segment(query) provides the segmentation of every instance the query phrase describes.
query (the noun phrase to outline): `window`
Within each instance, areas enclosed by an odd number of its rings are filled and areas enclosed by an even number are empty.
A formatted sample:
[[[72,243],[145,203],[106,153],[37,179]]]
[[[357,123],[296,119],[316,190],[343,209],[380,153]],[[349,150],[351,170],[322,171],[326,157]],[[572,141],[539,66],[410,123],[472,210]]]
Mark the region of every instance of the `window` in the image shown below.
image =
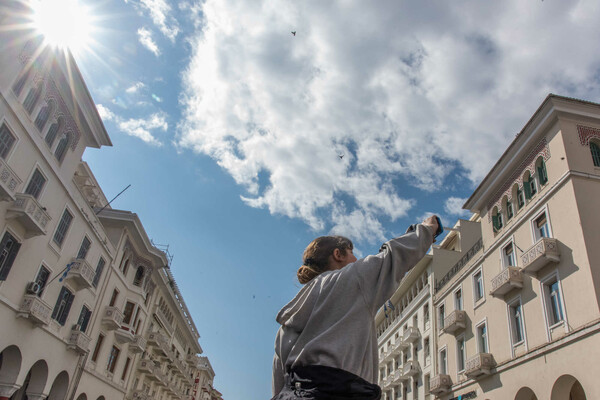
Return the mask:
[[[0,128],[0,157],[5,159],[12,147],[16,140],[16,139],[12,134],[6,124],[2,124]]]
[[[476,303],[484,297],[483,279],[482,276],[482,271],[480,270],[473,275],[473,279],[474,297]]]
[[[418,314],[415,314],[413,317],[413,326],[414,328],[418,328]]]
[[[426,398],[430,393],[430,375],[428,374],[427,373],[424,377],[424,390]]]
[[[424,329],[427,329],[429,326],[430,319],[429,310],[429,304],[425,304],[423,308],[424,322]]]
[[[600,167],[600,148],[596,143],[592,142],[590,142],[590,149],[593,161],[593,165],[596,167]]]
[[[73,293],[68,289],[66,287],[62,287],[52,314],[52,319],[55,319],[60,325],[64,326],[72,304],[74,297]]]
[[[121,377],[121,379],[123,382],[126,378],[127,373],[131,360],[131,359],[129,356],[126,360]]]
[[[107,366],[107,371],[111,372],[109,373],[114,373],[114,370],[120,353],[120,349],[115,346],[113,346],[110,353]]]
[[[96,345],[93,352],[91,360],[94,362],[96,362],[104,339],[104,335],[103,334],[99,334],[98,341],[97,339]]]
[[[54,154],[56,158],[61,163],[63,159],[69,144],[69,137],[68,133],[63,133],[55,150]]]
[[[543,285],[544,296],[546,305],[546,310],[548,317],[548,321],[551,326],[559,323],[563,321],[563,314],[560,291],[559,282],[555,275],[552,278],[544,282]]]
[[[26,188],[25,193],[30,195],[37,199],[38,199],[41,192],[46,182],[46,179],[39,170],[36,168]]]
[[[521,209],[525,204],[525,199],[523,191],[519,187],[517,190],[517,200],[518,208]]]
[[[119,291],[115,288],[113,291],[109,305],[111,307],[113,307],[115,305],[117,297],[118,297]]]
[[[417,400],[418,398],[418,381],[419,380],[415,379],[413,385],[413,400]]]
[[[427,338],[425,338],[423,343],[424,355],[426,366],[429,362],[430,352],[430,341],[428,336]]]
[[[27,112],[30,114],[32,113],[39,98],[41,94],[42,88],[41,82],[40,84],[39,82],[38,84],[35,88],[31,88],[28,93],[23,103],[23,105]]]
[[[22,75],[15,83],[12,88],[13,92],[16,94],[17,98],[21,93],[25,85],[25,84],[29,77],[31,70],[32,69],[28,69],[27,72]]]
[[[440,374],[445,375],[447,374],[447,352],[445,348],[439,351],[439,364]]]
[[[488,353],[488,344],[487,331],[487,327],[486,323],[484,323],[478,326],[477,327],[477,331],[478,351],[481,353]]]
[[[512,202],[510,200],[506,202],[506,208],[507,216],[507,220],[510,220],[513,216],[514,215]]]
[[[41,133],[43,129],[47,122],[51,112],[51,104],[47,104],[42,107],[37,116],[35,120],[35,125]]]
[[[544,212],[534,220],[533,224],[534,226],[534,234],[536,242],[542,238],[547,238],[551,236],[550,233],[549,226],[547,218],[546,213]]]
[[[141,286],[143,280],[144,274],[144,267],[140,266],[139,266],[136,271],[135,278],[134,276],[133,284],[136,286]]]
[[[530,192],[531,196],[535,195],[537,192],[537,188],[536,179],[532,177],[529,182],[530,188]]]
[[[466,359],[465,350],[465,342],[464,337],[459,338],[461,339],[457,339],[457,368],[459,373],[463,371],[464,371],[465,365],[465,357]]]
[[[6,232],[3,237],[0,243],[0,281],[5,281],[7,278],[21,245],[9,232]]]
[[[120,269],[123,273],[125,276],[127,273],[129,264],[129,260],[128,258],[121,262],[121,264]]]
[[[92,312],[85,306],[83,306],[80,313],[79,317],[77,321],[77,330],[81,331],[82,332],[86,332],[89,321],[91,317]]]
[[[519,344],[524,340],[523,329],[523,321],[522,310],[520,300],[518,300],[509,306],[509,313],[512,336],[513,345]]]
[[[91,245],[91,241],[89,240],[87,236],[85,236],[81,244],[76,258],[79,259],[85,259]]]
[[[124,315],[123,322],[123,324],[128,324],[132,321],[131,320],[135,306],[134,303],[128,301],[126,304],[123,315]]]
[[[103,271],[105,265],[105,261],[104,258],[100,257],[96,268],[94,277],[93,282],[93,287],[97,287]]]
[[[494,209],[492,213],[492,219],[493,227],[495,232],[500,230],[503,226],[503,222],[501,210],[500,210],[496,207],[494,207]]]
[[[444,327],[445,311],[445,307],[443,304],[439,306],[438,310],[439,324],[440,329],[441,331]]]
[[[45,141],[49,147],[52,147],[56,138],[57,137],[62,120],[60,117],[57,122],[53,123],[48,130],[47,135],[46,133]]]
[[[65,237],[73,218],[72,214],[66,209],[64,211],[53,238],[53,240],[57,245],[61,246],[63,242]]]
[[[47,282],[50,275],[50,271],[44,266],[42,265],[35,279],[35,281],[39,286],[40,288],[37,294],[38,297],[40,297],[44,290]]]
[[[502,249],[503,265],[504,268],[511,266],[516,266],[516,256],[513,243],[511,242]]]
[[[461,310],[463,309],[462,290],[460,289],[454,293],[455,310]]]
[[[540,185],[544,185],[548,182],[548,178],[546,166],[544,160],[540,156],[540,158],[537,164],[537,172]]]

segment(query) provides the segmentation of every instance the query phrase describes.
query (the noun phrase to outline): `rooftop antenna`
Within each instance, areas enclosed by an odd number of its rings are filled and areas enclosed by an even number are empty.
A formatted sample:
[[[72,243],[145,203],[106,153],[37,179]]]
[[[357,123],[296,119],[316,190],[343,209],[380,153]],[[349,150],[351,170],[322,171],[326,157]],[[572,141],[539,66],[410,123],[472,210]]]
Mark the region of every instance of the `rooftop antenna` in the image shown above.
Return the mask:
[[[132,185],[130,183],[127,187],[120,192],[111,200],[108,203],[95,213],[97,215],[102,211],[109,205],[118,197],[124,192]]]

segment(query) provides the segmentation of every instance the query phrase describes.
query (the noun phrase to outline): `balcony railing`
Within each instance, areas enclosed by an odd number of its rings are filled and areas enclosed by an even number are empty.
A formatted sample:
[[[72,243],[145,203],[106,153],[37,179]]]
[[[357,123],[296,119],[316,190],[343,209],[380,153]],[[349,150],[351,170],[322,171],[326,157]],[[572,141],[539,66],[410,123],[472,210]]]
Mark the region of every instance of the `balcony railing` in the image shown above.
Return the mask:
[[[148,343],[154,346],[155,350],[162,356],[173,360],[174,356],[168,344],[168,340],[165,336],[158,332],[152,332],[148,334]]]
[[[71,262],[71,266],[66,278],[73,286],[77,290],[79,290],[92,287],[95,275],[95,271],[89,264],[85,259],[73,259]]]
[[[33,196],[28,194],[19,193],[15,195],[15,201],[8,207],[7,211],[6,218],[14,218],[18,220],[25,229],[25,237],[28,238],[40,235],[45,235],[47,225],[51,218],[44,208],[38,202]]]
[[[466,320],[467,318],[465,310],[455,310],[447,316],[444,320],[444,326],[443,331],[449,333],[453,333],[461,329],[464,329],[466,325]]]
[[[521,270],[519,267],[510,266],[505,268],[502,272],[492,279],[492,288],[490,294],[497,297],[499,296],[503,296],[507,293],[513,289],[518,288],[522,288],[523,284],[523,278]]]
[[[27,318],[33,323],[37,325],[47,325],[50,321],[52,308],[38,297],[32,294],[26,294],[22,301],[19,309],[18,316],[22,317]]]
[[[104,314],[102,321],[102,324],[106,326],[108,330],[113,330],[117,329],[121,326],[123,319],[123,314],[118,308],[110,306],[106,306]]]
[[[452,385],[452,381],[449,375],[441,374],[433,377],[430,382],[430,392],[436,395],[444,393],[449,391]]]
[[[406,362],[405,362],[403,366],[403,376],[413,376],[419,373],[420,369],[418,361],[414,360],[410,360]]]
[[[126,325],[123,325],[116,330],[115,331],[115,338],[117,342],[122,343],[132,343],[134,340],[135,336],[130,327]]]
[[[86,354],[89,350],[89,346],[91,339],[85,333],[78,330],[73,329],[70,334],[67,347],[81,354]]]
[[[159,319],[164,327],[168,332],[170,334],[174,333],[173,332],[173,327],[171,323],[165,314],[162,309],[158,308],[155,310],[155,314]]]
[[[393,379],[396,384],[400,384],[402,379],[403,379],[403,369],[401,368],[399,368],[394,371]]]
[[[419,339],[419,335],[420,337],[419,329],[416,327],[408,327],[404,332],[403,337],[403,341],[406,342],[412,343]]]
[[[475,378],[482,375],[487,375],[491,374],[491,370],[496,364],[493,357],[492,353],[479,353],[466,361],[465,374],[470,378]]]
[[[560,262],[560,257],[557,239],[551,238],[542,238],[522,255],[521,257],[523,268],[522,267],[523,272],[530,274],[535,274],[540,269],[551,262]]]
[[[148,394],[141,390],[134,390],[131,395],[131,399],[134,400],[152,400],[152,398]]]
[[[133,340],[129,345],[129,350],[133,353],[140,353],[144,351],[145,351],[146,345],[146,339],[140,335],[135,335]]]
[[[154,374],[156,367],[153,361],[149,359],[145,358],[142,358],[139,362],[138,366],[138,370],[140,370],[140,372],[152,375]]]
[[[22,181],[17,175],[8,165],[4,160],[5,159],[0,158],[0,200],[5,201],[14,201],[16,198],[16,188]]]

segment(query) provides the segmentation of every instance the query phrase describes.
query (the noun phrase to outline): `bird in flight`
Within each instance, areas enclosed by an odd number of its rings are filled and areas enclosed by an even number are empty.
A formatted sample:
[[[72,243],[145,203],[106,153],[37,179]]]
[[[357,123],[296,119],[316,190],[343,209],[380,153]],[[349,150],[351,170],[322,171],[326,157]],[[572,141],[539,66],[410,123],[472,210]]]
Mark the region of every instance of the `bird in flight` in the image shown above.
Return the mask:
[[[296,31],[292,31],[291,33],[294,35],[292,36],[296,36]]]
[[[342,158],[343,160],[344,154],[338,154],[338,156],[341,160]]]

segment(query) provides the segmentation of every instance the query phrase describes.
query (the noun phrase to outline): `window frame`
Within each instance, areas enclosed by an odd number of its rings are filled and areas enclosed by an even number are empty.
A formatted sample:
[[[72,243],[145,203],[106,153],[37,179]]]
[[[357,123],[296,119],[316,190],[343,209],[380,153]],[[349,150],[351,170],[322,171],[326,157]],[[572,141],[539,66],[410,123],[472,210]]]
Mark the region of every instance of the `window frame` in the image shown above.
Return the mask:
[[[569,331],[569,325],[567,321],[566,308],[564,302],[564,292],[562,286],[562,281],[560,278],[558,269],[557,269],[540,279],[540,288],[542,307],[544,311],[545,323],[549,340],[551,339],[550,332],[561,325],[564,326],[567,332]],[[558,291],[560,312],[562,316],[562,320],[558,321],[554,321],[551,298],[550,286],[551,286],[550,282],[556,283]]]
[[[466,346],[466,342],[465,335],[464,333],[456,337],[456,358],[457,376],[465,372],[466,366],[467,357]],[[463,348],[462,354],[460,354],[460,349],[459,345],[462,340]],[[460,368],[460,360],[461,362],[459,355],[462,355],[462,368]]]
[[[438,351],[438,366],[440,373],[441,374],[445,375],[449,375],[448,364],[448,356],[447,345],[443,345]],[[445,356],[442,360],[441,354],[444,352]],[[443,363],[442,365],[442,361],[443,359]]]
[[[518,266],[518,259],[516,251],[516,246],[514,240],[514,235],[509,238],[509,239],[505,241],[499,246],[501,265],[501,272],[510,266],[514,267]],[[509,262],[508,257],[505,250],[510,246],[512,247],[512,253],[514,265],[510,265]]]
[[[91,358],[91,362],[96,363],[103,344],[104,340],[106,337],[106,333],[102,331],[98,333],[98,338],[94,347]]]
[[[25,185],[24,194],[28,194],[32,196],[39,202],[39,201],[46,189],[48,181],[47,175],[44,173],[42,168],[36,163],[29,176],[27,181],[27,185]],[[30,189],[30,185],[32,185],[34,177],[36,174],[37,171],[39,174],[44,180],[42,184],[37,191],[37,195],[33,193],[27,193]]]
[[[60,249],[62,249],[62,246],[67,238],[71,227],[75,218],[75,214],[67,204],[63,210],[56,226],[54,232],[51,239],[51,243],[56,246]],[[61,240],[60,243],[55,240],[59,228],[63,219],[64,214],[68,212],[71,216],[71,220],[70,220]]]
[[[453,295],[454,309],[456,311],[461,311],[465,309],[464,298],[464,294],[462,288],[462,282],[460,286],[453,291]],[[460,293],[459,303],[460,307],[460,308],[456,305],[458,304],[457,299],[457,294]]]
[[[489,327],[487,317],[486,317],[475,325],[475,335],[477,343],[477,349],[478,353],[490,353],[489,332]],[[485,341],[486,351],[483,351],[481,344],[482,344],[480,333],[480,328],[483,326],[485,329]]]
[[[6,281],[14,265],[16,259],[18,255],[23,242],[23,240],[11,230],[5,229],[2,235],[0,240],[0,244],[3,243],[7,235],[11,237],[15,245],[9,249],[5,259],[1,261],[0,268],[0,283]],[[2,254],[5,248],[0,248],[0,257],[2,257]],[[4,264],[5,260],[8,265]],[[10,241],[10,238],[6,239]]]
[[[543,207],[530,218],[530,226],[533,244],[537,243],[538,241],[542,239],[542,236],[539,236],[539,231],[536,223],[539,218],[545,213],[546,219],[546,224],[548,232],[548,238],[552,238],[554,237],[552,229],[552,226],[550,218],[550,214],[548,208],[547,204]]]
[[[67,320],[75,297],[75,291],[70,288],[66,285],[63,285],[60,291],[54,308],[51,314],[51,319],[52,319],[62,326],[65,326]],[[61,312],[59,304],[60,304],[63,291],[69,292],[70,296],[67,300]]]
[[[121,349],[117,346],[114,343],[109,354],[109,355],[107,363],[106,370],[111,376],[114,375],[115,370],[121,353]],[[113,351],[116,350],[116,356],[115,354],[113,358]]]
[[[445,302],[442,302],[441,304],[436,307],[436,311],[438,322],[438,330],[440,334],[442,333],[444,328],[445,328],[444,321],[446,316],[445,309]]]
[[[475,308],[485,301],[486,298],[485,293],[485,285],[483,272],[483,268],[484,267],[480,266],[476,269],[475,269],[471,275],[472,284],[473,288],[473,303]],[[477,292],[476,288],[479,287],[475,278],[479,274],[481,278],[481,297],[477,298]]]
[[[92,245],[92,241],[89,238],[87,234],[84,234],[84,236],[80,244],[77,254],[76,259],[81,259],[85,260],[90,250]],[[86,242],[87,239],[87,248],[83,247]]]
[[[11,126],[6,118],[2,118],[0,121],[0,134],[3,127],[5,127],[8,133],[13,139],[12,143],[7,148],[4,155],[0,151],[0,158],[8,162],[14,151],[19,141],[19,136],[15,132],[15,131]]]
[[[510,342],[513,356],[514,357],[515,352],[515,348],[521,345],[524,345],[526,350],[528,349],[527,340],[526,325],[525,321],[524,310],[522,300],[520,295],[519,295],[507,302],[507,310],[508,326]],[[513,318],[512,308],[517,302],[520,307],[520,311],[521,333],[522,337],[520,341],[515,341],[515,324]]]
[[[600,144],[592,140],[590,142],[590,153],[592,157],[593,166],[597,168],[600,167]],[[594,148],[591,148],[593,144]]]
[[[40,289],[38,293],[37,292],[37,297],[41,298],[45,290],[48,283],[48,279],[52,276],[52,269],[44,262],[42,262],[39,267],[35,275],[33,282],[40,284],[39,278],[42,269],[44,269],[48,272],[48,276],[43,286],[41,285],[40,285]]]
[[[93,280],[92,285],[95,288],[97,288],[101,279],[103,271],[106,266],[106,261],[104,257],[100,256],[97,263]]]

